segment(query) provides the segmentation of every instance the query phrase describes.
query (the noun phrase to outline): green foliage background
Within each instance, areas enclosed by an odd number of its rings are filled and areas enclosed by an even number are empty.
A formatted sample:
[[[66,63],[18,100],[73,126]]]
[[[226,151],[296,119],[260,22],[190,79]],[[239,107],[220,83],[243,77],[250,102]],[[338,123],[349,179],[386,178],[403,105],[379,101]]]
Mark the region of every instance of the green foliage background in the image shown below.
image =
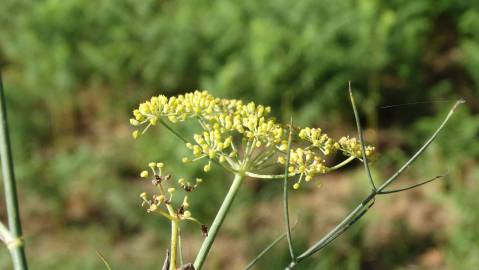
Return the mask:
[[[202,174],[200,168],[182,165],[179,161],[185,151],[178,142],[164,130],[155,130],[137,141],[131,140],[128,119],[132,109],[140,102],[154,94],[162,93],[171,95],[196,89],[207,89],[217,96],[240,98],[270,105],[279,119],[288,120],[292,114],[296,124],[321,126],[333,134],[355,134],[351,108],[346,93],[347,80],[353,82],[369,140],[378,145],[381,155],[374,172],[377,178],[384,178],[418,146],[437,125],[455,99],[463,96],[467,101],[432,148],[407,175],[413,179],[427,178],[449,170],[447,180],[412,195],[398,195],[385,202],[383,211],[378,211],[319,256],[308,261],[301,269],[479,269],[479,208],[478,193],[479,119],[479,4],[475,1],[428,0],[418,1],[386,1],[364,0],[335,2],[319,0],[212,1],[52,0],[0,0],[0,57],[7,94],[17,175],[29,258],[33,269],[103,269],[94,251],[100,250],[116,269],[159,269],[168,236],[166,224],[145,214],[139,206],[138,194],[148,186],[138,181],[138,173],[149,160],[165,160],[172,170],[190,176]],[[244,188],[217,246],[232,247],[227,253],[215,248],[207,269],[238,269],[280,231],[279,186],[274,183],[251,182]],[[323,204],[310,203],[315,207],[305,207],[304,197],[314,200],[327,195],[323,190],[312,187],[291,195],[300,219],[297,235],[303,248],[320,236],[308,232],[321,219],[324,231],[339,214],[322,215]],[[228,176],[216,168],[192,203],[203,220],[210,222],[229,182]],[[424,224],[425,230],[418,232],[407,222],[409,213],[421,208],[421,203],[441,213],[437,227]],[[360,166],[345,169],[346,181],[355,191],[367,192]],[[276,255],[267,257],[258,269],[280,269],[287,261],[287,251],[283,246],[274,251]],[[188,253],[191,259],[201,238],[192,225]],[[388,213],[395,213],[393,201],[407,198],[408,208],[393,219]],[[359,192],[353,192],[336,203],[347,208],[360,198]],[[0,269],[11,269],[6,248],[0,251]],[[385,109],[380,106],[419,101],[436,101]],[[258,204],[266,206],[269,219],[262,219],[255,210]],[[324,188],[343,176],[334,175],[323,180]],[[380,228],[390,231],[383,242]]]

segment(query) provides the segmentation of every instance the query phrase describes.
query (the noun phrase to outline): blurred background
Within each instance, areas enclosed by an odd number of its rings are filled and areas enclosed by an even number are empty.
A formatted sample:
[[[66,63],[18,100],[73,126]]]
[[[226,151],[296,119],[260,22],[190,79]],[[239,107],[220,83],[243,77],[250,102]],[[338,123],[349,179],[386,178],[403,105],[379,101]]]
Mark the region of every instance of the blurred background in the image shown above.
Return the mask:
[[[201,176],[206,182],[191,199],[192,210],[205,223],[210,224],[230,181],[230,176],[216,167],[206,176],[196,164],[185,166],[179,161],[186,152],[182,144],[164,129],[156,128],[134,142],[128,120],[134,107],[154,94],[174,95],[198,89],[206,89],[220,97],[252,100],[270,106],[278,120],[286,122],[293,114],[295,125],[321,127],[334,137],[357,134],[347,92],[347,81],[352,80],[368,142],[377,146],[380,159],[374,164],[373,175],[380,181],[393,173],[436,128],[456,99],[462,97],[467,100],[428,151],[401,177],[397,188],[447,172],[446,178],[413,191],[380,198],[365,218],[322,253],[306,261],[297,269],[479,269],[479,183],[479,117],[479,4],[475,1],[430,0],[412,1],[347,0],[334,2],[319,0],[209,1],[133,0],[66,1],[0,0],[0,59],[7,98],[22,217],[29,261],[32,269],[105,269],[94,251],[100,251],[116,269],[161,269],[170,227],[160,218],[147,215],[140,205],[139,192],[151,188],[139,180],[138,174],[150,160],[164,161],[173,172],[182,172],[186,177]],[[281,182],[246,181],[208,259],[207,269],[240,269],[282,231]],[[306,248],[340,220],[369,190],[361,164],[355,163],[337,173],[321,176],[322,188],[311,184],[291,193],[291,217],[299,223],[294,233],[298,250]],[[280,269],[289,261],[286,244],[282,243],[261,261],[256,269]],[[186,258],[191,262],[203,238],[196,225],[184,228]],[[0,269],[12,269],[7,250],[0,248]],[[2,221],[7,217],[0,199]],[[389,105],[419,102],[394,107]],[[180,132],[191,133],[186,126]]]

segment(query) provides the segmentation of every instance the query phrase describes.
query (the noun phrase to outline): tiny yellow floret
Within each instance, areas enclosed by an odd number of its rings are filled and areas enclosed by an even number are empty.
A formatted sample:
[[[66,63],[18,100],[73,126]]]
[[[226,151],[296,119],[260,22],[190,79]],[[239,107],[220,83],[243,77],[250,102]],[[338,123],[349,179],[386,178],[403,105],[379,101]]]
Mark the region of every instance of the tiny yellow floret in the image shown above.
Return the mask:
[[[140,173],[140,177],[145,178],[149,176],[149,172],[145,170]]]
[[[209,172],[211,169],[211,165],[210,164],[206,164],[203,168],[204,172]]]
[[[132,132],[132,137],[135,139],[139,137],[139,132],[140,131],[136,130]]]
[[[190,218],[191,216],[191,212],[187,210],[188,211],[184,211],[183,216],[185,218]]]

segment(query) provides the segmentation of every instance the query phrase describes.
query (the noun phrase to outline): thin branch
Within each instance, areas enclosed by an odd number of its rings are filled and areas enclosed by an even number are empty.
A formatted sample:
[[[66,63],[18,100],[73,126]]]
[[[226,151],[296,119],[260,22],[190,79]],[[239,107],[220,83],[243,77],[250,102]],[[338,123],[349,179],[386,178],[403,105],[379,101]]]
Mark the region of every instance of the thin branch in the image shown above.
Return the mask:
[[[333,234],[328,238],[325,239],[322,244],[318,246],[315,252],[316,252],[324,248],[330,243],[332,242],[344,233],[353,225],[361,219],[374,204],[375,202],[375,197],[373,196],[369,205],[361,210],[361,212],[357,213],[352,220],[347,223],[334,234]]]
[[[378,192],[381,192],[387,187],[406,169],[422,154],[437,136],[439,133],[443,128],[448,121],[459,105],[465,103],[465,99],[460,99],[453,106],[444,120],[441,124],[432,135],[416,153],[395,173],[378,188]]]
[[[185,143],[186,143],[190,142],[183,136],[175,130],[168,125],[163,119],[159,118],[159,122],[166,128],[171,132],[177,137]]]
[[[327,243],[329,239],[334,237],[335,239],[335,235],[339,233],[342,233],[345,228],[348,227],[348,224],[357,217],[357,216],[363,209],[367,204],[367,203],[363,202],[360,204],[347,216],[334,228],[326,235],[320,240],[314,244],[314,245],[297,257],[297,262],[299,263],[301,261],[317,252],[323,248],[325,243]]]
[[[257,179],[284,179],[285,175],[286,174],[276,174],[272,175],[266,174],[259,174],[248,171],[244,173],[246,174],[244,175]],[[327,169],[327,173],[338,169],[346,165],[355,159],[357,158],[353,156],[351,156],[344,160],[340,163],[334,166]],[[298,174],[294,173],[289,173],[289,177],[295,176]],[[275,165],[277,164],[271,164],[271,166]],[[281,153],[286,154],[284,151]]]
[[[245,175],[253,178],[262,179],[284,179],[285,175],[285,174],[267,175],[263,174],[259,174],[247,171],[246,173],[245,171]],[[289,174],[290,177],[297,175],[293,173],[294,174]]]
[[[279,236],[271,243],[256,256],[244,269],[244,270],[248,270],[252,268],[261,258],[265,255],[277,244],[283,239],[287,236],[287,233],[284,233]],[[297,221],[292,227],[293,230],[297,224]]]
[[[334,166],[327,169],[328,173],[330,171],[332,171],[336,170],[346,165],[355,159],[357,158],[355,156],[351,156],[349,157],[341,162],[342,163],[339,163]]]
[[[359,138],[361,146],[361,150],[363,161],[364,166],[367,173],[368,178],[373,190],[377,190],[373,179],[371,174],[367,158],[366,157],[364,139],[363,132],[361,126],[359,117],[357,109],[355,103],[352,91],[351,85],[351,81],[349,81],[349,90],[350,98],[352,105],[354,113],[356,123],[359,136]]]
[[[381,195],[395,193],[412,189],[419,187],[428,183],[442,178],[448,174],[446,172],[445,174],[436,176],[432,178],[414,185],[407,187],[398,189],[383,191],[376,193],[379,195]]]
[[[162,270],[168,270],[170,265],[170,253],[168,249],[166,251],[166,255],[162,268]]]
[[[105,266],[108,270],[112,270],[111,266],[110,265],[104,256],[98,251],[96,251],[96,253],[100,259],[101,259]]]
[[[289,251],[292,261],[295,261],[295,257],[291,234],[291,230],[289,217],[288,194],[288,184],[289,172],[290,154],[291,150],[292,128],[292,118],[291,118],[289,130],[288,140],[288,144],[286,158],[284,173],[283,188],[283,204],[284,224],[287,236],[288,245]]]

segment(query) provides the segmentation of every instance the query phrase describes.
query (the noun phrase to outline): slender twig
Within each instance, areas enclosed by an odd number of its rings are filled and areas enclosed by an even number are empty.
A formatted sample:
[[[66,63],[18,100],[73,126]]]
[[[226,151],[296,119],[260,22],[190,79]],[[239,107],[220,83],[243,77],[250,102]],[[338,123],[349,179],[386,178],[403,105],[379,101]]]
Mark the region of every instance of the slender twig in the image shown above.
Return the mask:
[[[2,80],[0,71],[0,142],[0,153],[2,169],[5,197],[8,218],[9,230],[16,244],[9,246],[12,257],[15,270],[26,270],[28,267],[24,248],[24,244],[22,236],[22,231],[16,185],[15,181],[13,160],[11,151],[11,147],[8,128],[6,104]]]
[[[355,103],[352,91],[351,85],[351,81],[349,81],[349,90],[350,98],[355,118],[356,123],[361,147],[362,159],[369,181],[374,191],[375,189],[376,191],[376,187],[373,179],[371,174],[368,162],[366,155],[364,139],[363,132],[361,126],[358,112]]]
[[[279,236],[271,243],[256,256],[247,266],[245,266],[244,270],[248,270],[252,268],[261,258],[265,255],[277,244],[286,237],[287,237],[287,233],[284,233]],[[297,224],[296,222],[291,228],[293,230]]]
[[[165,121],[160,118],[159,121],[162,125],[175,135],[177,137],[185,143],[186,143],[190,142],[183,136],[178,132],[169,126]]]
[[[327,246],[330,243],[347,231],[347,229],[353,225],[362,218],[364,214],[366,214],[369,209],[374,205],[375,200],[375,196],[371,196],[367,201],[367,208],[366,206],[366,202],[362,204],[364,205],[363,206],[359,212],[355,213],[348,222],[347,222],[341,227],[336,231],[327,237],[325,237],[323,241],[317,246],[316,250],[320,250]]]
[[[406,169],[422,154],[437,136],[439,133],[443,128],[455,111],[459,105],[465,103],[465,99],[461,99],[456,102],[447,115],[441,124],[431,136],[415,154],[395,173],[378,188],[378,192],[381,192],[387,187]]]
[[[317,242],[311,247],[300,255],[298,256],[296,262],[292,262],[289,267],[290,268],[294,267],[295,265],[318,251],[323,247],[324,243],[328,241],[328,239],[332,237],[342,230],[345,229],[343,228],[354,219],[358,213],[360,213],[365,206],[366,204],[362,203],[359,205],[346,217],[334,228],[320,240]]]
[[[447,173],[445,174],[436,176],[432,178],[421,182],[417,184],[412,185],[408,187],[391,190],[382,191],[377,193],[379,195],[389,194],[394,193],[400,192],[416,188],[417,187],[421,186],[433,181],[443,178]]]
[[[112,270],[111,266],[110,265],[104,256],[98,251],[96,251],[97,256],[101,259],[103,263],[108,270]]]
[[[295,257],[292,239],[291,235],[291,231],[289,215],[288,194],[289,165],[290,161],[291,144],[292,134],[292,118],[290,122],[288,140],[288,144],[286,158],[284,173],[283,190],[283,210],[284,224],[286,232],[289,251],[292,261],[295,261]]]
[[[285,176],[284,174],[271,175],[259,174],[247,171],[246,173],[245,171],[245,175],[256,179],[274,179],[283,180]],[[297,174],[292,173],[288,175],[290,176],[289,177],[295,176]]]
[[[283,180],[285,176],[285,174],[276,174],[272,175],[266,174],[259,174],[248,171],[244,173],[246,174],[245,175],[253,178],[254,179],[272,179]],[[333,167],[327,168],[326,172],[331,172],[340,168],[348,164],[352,161],[356,159],[356,157],[355,156],[351,156],[349,157]],[[288,177],[292,177],[298,175],[295,173],[289,173]],[[285,152],[282,154],[286,154]],[[275,165],[277,164],[273,164],[271,165]]]
[[[162,270],[168,270],[170,265],[170,252],[167,248],[166,252],[166,256],[162,267]]]
[[[351,156],[349,157],[341,162],[341,163],[334,165],[334,166],[327,169],[328,172],[336,170],[348,164],[355,159],[357,158],[355,156]]]

